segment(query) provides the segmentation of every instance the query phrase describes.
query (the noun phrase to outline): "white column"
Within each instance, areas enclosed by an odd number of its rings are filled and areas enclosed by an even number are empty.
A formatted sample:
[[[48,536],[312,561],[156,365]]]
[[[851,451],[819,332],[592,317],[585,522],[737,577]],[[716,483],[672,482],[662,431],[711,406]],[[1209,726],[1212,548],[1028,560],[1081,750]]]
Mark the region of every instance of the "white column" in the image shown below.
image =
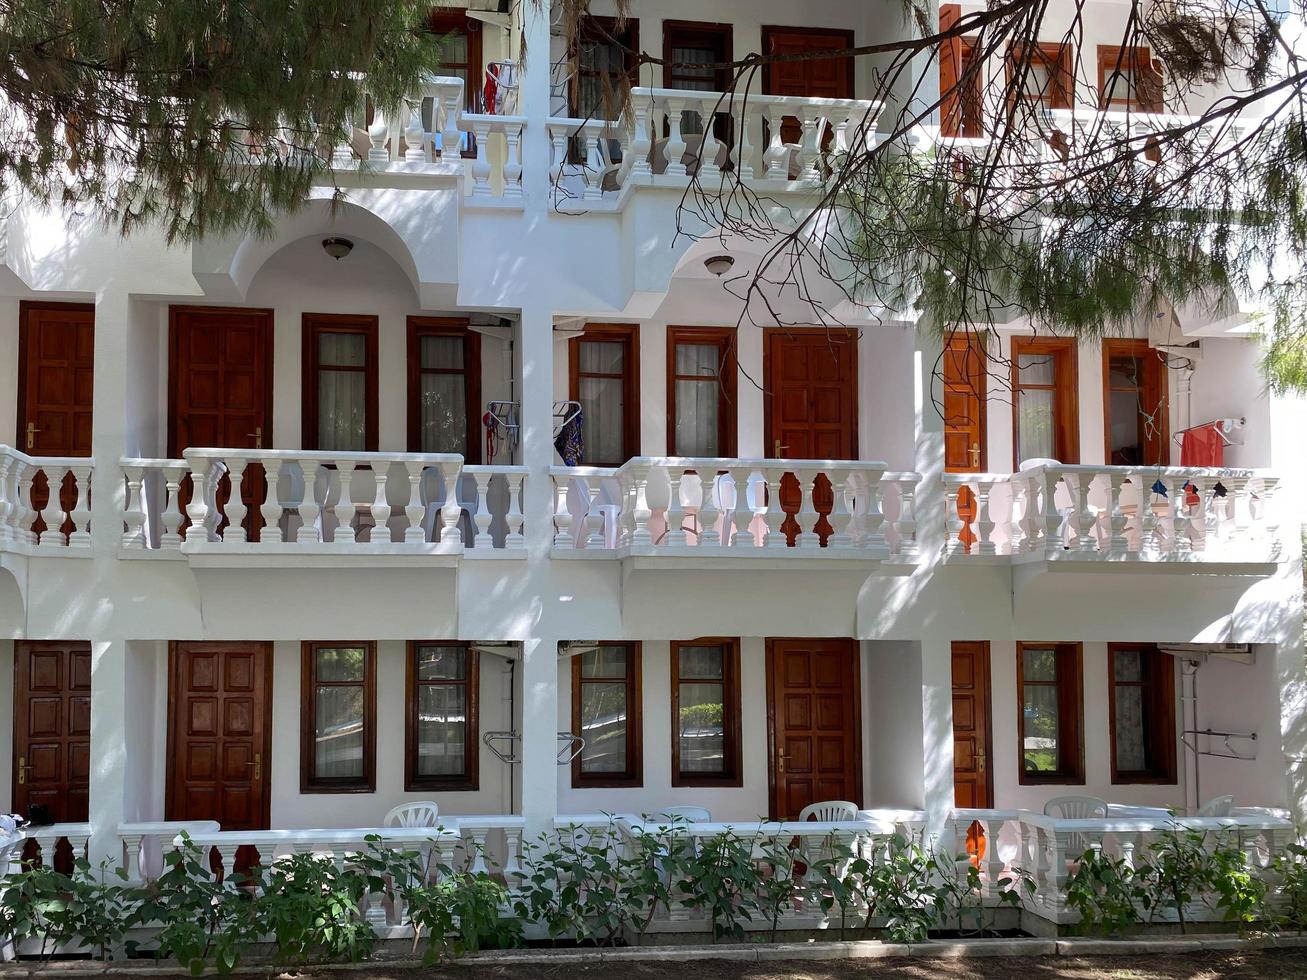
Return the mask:
[[[550,61],[548,55],[550,47],[550,3],[526,3],[521,5],[523,21],[521,42],[528,53],[525,69],[520,80],[520,113],[526,120],[521,139],[522,189],[528,208],[543,209],[549,206],[552,169],[549,165],[551,154],[546,124],[549,113],[550,91]]]
[[[127,732],[129,687],[128,682],[127,641],[119,639],[112,641],[92,641],[91,646],[91,708],[89,790],[89,821],[93,827],[88,856],[93,867],[106,857],[121,862],[121,843],[115,831],[126,815],[129,741]],[[132,765],[145,765],[148,759],[133,759]]]
[[[952,703],[952,679],[951,636],[929,635],[921,639],[921,670],[923,757],[925,770],[923,774],[923,808],[926,814],[926,840],[939,836],[941,851],[951,849],[954,842],[942,838],[947,832],[949,815],[954,805],[954,749]]]

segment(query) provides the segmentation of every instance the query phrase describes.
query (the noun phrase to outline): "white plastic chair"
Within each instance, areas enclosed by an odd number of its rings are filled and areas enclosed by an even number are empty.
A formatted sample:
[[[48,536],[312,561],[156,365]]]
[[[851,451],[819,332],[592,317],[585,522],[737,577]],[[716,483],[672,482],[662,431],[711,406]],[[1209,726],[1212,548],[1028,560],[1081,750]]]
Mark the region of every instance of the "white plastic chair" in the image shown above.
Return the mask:
[[[1222,795],[1209,800],[1198,809],[1196,816],[1201,817],[1229,817],[1234,809],[1234,795]]]
[[[388,811],[382,821],[382,827],[417,828],[435,827],[438,823],[438,804],[433,801],[416,801],[397,806]]]
[[[1077,795],[1056,797],[1047,801],[1044,807],[1044,814],[1059,819],[1104,819],[1108,816],[1109,804],[1101,798]],[[1087,835],[1076,833],[1068,836],[1068,861],[1078,861],[1090,845]]]
[[[856,820],[858,807],[854,803],[847,801],[823,801],[806,806],[800,811],[798,821],[805,822],[810,820],[818,822],[850,822]]]
[[[700,806],[682,805],[665,807],[650,815],[653,820],[661,822],[675,822],[678,818],[688,823],[711,822],[711,814],[708,809]]]

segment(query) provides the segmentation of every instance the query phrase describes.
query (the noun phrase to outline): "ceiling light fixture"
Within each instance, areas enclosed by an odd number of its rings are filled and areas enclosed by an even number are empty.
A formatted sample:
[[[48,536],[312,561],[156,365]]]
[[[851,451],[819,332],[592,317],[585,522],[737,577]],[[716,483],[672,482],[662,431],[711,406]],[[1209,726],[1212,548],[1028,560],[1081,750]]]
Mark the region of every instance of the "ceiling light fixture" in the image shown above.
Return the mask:
[[[733,257],[729,255],[722,254],[712,256],[704,260],[704,266],[710,273],[719,278],[729,272],[733,266],[735,261]]]
[[[325,239],[321,243],[324,250],[330,257],[339,260],[350,254],[354,246],[353,242],[345,238],[333,237]]]

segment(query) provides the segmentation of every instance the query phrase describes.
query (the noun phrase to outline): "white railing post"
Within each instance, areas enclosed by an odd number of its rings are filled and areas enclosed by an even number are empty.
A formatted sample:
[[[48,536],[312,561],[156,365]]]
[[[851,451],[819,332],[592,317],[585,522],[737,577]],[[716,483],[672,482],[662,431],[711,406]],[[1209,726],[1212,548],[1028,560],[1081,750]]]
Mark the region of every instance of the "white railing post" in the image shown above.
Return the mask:
[[[462,510],[457,498],[457,490],[461,474],[461,465],[457,463],[441,463],[438,470],[442,474],[445,490],[445,499],[441,511],[442,527],[440,539],[442,551],[461,551],[463,545],[459,527]]]
[[[122,540],[122,546],[128,549],[137,550],[146,548],[144,529],[146,514],[143,496],[144,475],[145,467],[135,464],[123,464],[122,468],[126,486],[126,494],[124,504],[124,521],[126,525]],[[3,489],[4,470],[0,469],[0,489]],[[4,467],[7,460],[0,457],[0,468]],[[0,508],[4,502],[0,500]]]
[[[730,547],[737,549],[751,549],[755,547],[755,541],[749,526],[754,516],[748,504],[748,486],[752,468],[748,466],[734,466],[729,469],[734,487],[734,505],[732,511],[732,522],[734,526],[734,533],[729,542]],[[776,505],[779,507],[779,498]]]
[[[355,504],[352,494],[352,483],[356,465],[352,460],[344,459],[337,463],[336,481],[339,489],[336,503],[332,509],[336,525],[329,540],[324,533],[324,539],[333,542],[354,543],[356,539],[356,530],[354,526],[355,512]]]
[[[701,500],[697,520],[698,533],[697,546],[717,549],[722,546],[722,529],[718,525],[723,510],[718,506],[718,484],[717,469],[715,465],[707,473],[700,469]]]
[[[243,477],[249,460],[239,456],[234,456],[226,461],[230,484],[230,493],[225,509],[228,523],[221,536],[224,543],[240,543],[246,540],[244,521],[247,511],[242,492]]]
[[[180,502],[180,488],[190,468],[182,461],[166,463],[163,469],[165,484],[165,502],[162,517],[163,531],[160,537],[160,549],[177,549],[181,542],[180,530],[183,520]]]
[[[486,198],[491,196],[492,190],[490,183],[491,168],[487,154],[492,120],[483,116],[477,116],[473,122],[472,126],[476,141],[476,155],[472,170],[474,179],[472,198]]]
[[[817,528],[820,517],[815,505],[816,487],[821,471],[809,469],[795,471],[801,496],[801,505],[794,517],[799,526],[796,535],[795,545],[799,548],[808,549],[820,547],[820,535]]]
[[[665,107],[669,135],[665,145],[666,164],[665,175],[680,177],[687,175],[687,169],[682,159],[687,149],[687,144],[682,134],[682,114],[686,100],[682,97],[668,97],[662,100]]]
[[[298,508],[301,522],[296,534],[296,541],[301,544],[314,545],[323,539],[318,525],[320,510],[316,497],[316,487],[320,465],[317,460],[305,459],[300,461],[300,466],[303,483],[303,495]],[[324,505],[329,484],[324,490]]]
[[[403,462],[408,484],[408,499],[404,509],[406,524],[404,531],[404,541],[409,544],[420,544],[425,542],[426,534],[424,524],[426,510],[422,500],[422,486],[427,465],[421,460],[410,459]]]
[[[1121,499],[1123,488],[1127,475],[1124,471],[1114,468],[1109,472],[1108,479],[1109,503],[1109,526],[1110,536],[1107,550],[1110,558],[1120,558],[1127,553],[1130,544],[1125,533],[1127,522]],[[1136,475],[1134,479],[1142,479]]]
[[[977,479],[975,488],[976,514],[974,525],[977,539],[976,544],[976,554],[991,556],[996,554],[996,547],[992,539],[995,524],[990,515],[990,500],[992,484],[984,479]]]
[[[73,475],[75,499],[68,515],[71,525],[68,543],[68,547],[90,547],[90,535],[89,526],[91,513],[90,506],[90,495],[91,477],[93,465],[89,462],[70,465],[70,471]]]
[[[260,543],[267,545],[285,542],[285,536],[281,524],[282,510],[279,494],[279,485],[282,466],[282,460],[274,456],[269,456],[263,460],[265,475],[265,499],[260,509],[263,523],[260,533]]]
[[[568,498],[571,480],[568,476],[555,474],[553,478],[555,486],[555,502],[554,517],[555,533],[553,543],[554,548],[560,550],[570,550],[574,548],[574,544],[572,532],[572,517],[570,512]]]
[[[206,499],[210,473],[214,466],[214,461],[204,457],[193,457],[188,460],[191,477],[191,495],[186,507],[186,513],[190,523],[186,532],[187,539],[210,540],[208,530],[208,507]]]
[[[521,502],[526,477],[525,473],[513,471],[507,475],[509,498],[508,497],[507,530],[504,548],[515,549],[524,547],[525,542],[523,530],[524,516]]]
[[[519,199],[523,197],[523,192],[521,180],[523,169],[521,154],[521,143],[524,124],[520,122],[504,122],[504,132],[506,143],[506,159],[503,171],[504,179],[504,197],[510,199]]]
[[[685,468],[680,466],[670,465],[666,467],[669,494],[667,507],[665,512],[666,528],[665,544],[670,547],[684,547],[687,543],[687,537],[684,529],[685,512],[681,497]]]
[[[764,494],[766,502],[765,521],[767,528],[765,547],[772,550],[784,550],[788,548],[788,542],[782,529],[785,519],[785,514],[781,504],[781,484],[785,471],[783,467],[769,466],[763,472],[765,479],[765,490]]]
[[[647,489],[649,468],[647,464],[638,463],[630,466],[630,476],[632,483],[632,515],[634,522],[631,532],[630,545],[635,546],[646,546],[651,544],[652,540],[648,525],[652,514],[647,498]]]

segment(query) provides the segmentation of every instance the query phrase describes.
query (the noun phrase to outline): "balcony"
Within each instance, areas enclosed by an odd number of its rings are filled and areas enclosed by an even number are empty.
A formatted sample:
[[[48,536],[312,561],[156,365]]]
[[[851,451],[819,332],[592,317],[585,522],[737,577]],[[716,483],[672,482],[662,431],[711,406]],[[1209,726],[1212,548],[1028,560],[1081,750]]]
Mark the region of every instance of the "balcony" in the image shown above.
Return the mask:
[[[945,474],[948,522],[945,561],[961,564],[1042,564],[1046,567],[1079,570],[1141,568],[1269,575],[1282,558],[1273,498],[1278,478],[1260,471],[1231,469],[1073,465],[1042,465],[1012,474]]]
[[[551,468],[555,489],[553,558],[617,558],[635,568],[717,569],[721,568],[788,569],[822,567],[888,566],[911,570],[917,557],[915,497],[919,474],[886,472],[885,463],[761,459],[636,457],[619,468],[561,467]],[[889,503],[892,517],[886,518],[884,504]]]
[[[46,556],[85,556],[90,554],[90,482],[94,467],[93,459],[86,457],[33,457],[10,447],[0,445],[0,552]],[[48,491],[52,486],[61,488],[56,495]]]
[[[457,454],[361,453],[196,448],[185,450],[183,459],[122,459],[126,489],[122,557],[185,557],[192,565],[288,567],[421,563],[424,567],[454,566],[466,558],[524,558],[522,492],[527,470],[517,466],[466,466]]]

